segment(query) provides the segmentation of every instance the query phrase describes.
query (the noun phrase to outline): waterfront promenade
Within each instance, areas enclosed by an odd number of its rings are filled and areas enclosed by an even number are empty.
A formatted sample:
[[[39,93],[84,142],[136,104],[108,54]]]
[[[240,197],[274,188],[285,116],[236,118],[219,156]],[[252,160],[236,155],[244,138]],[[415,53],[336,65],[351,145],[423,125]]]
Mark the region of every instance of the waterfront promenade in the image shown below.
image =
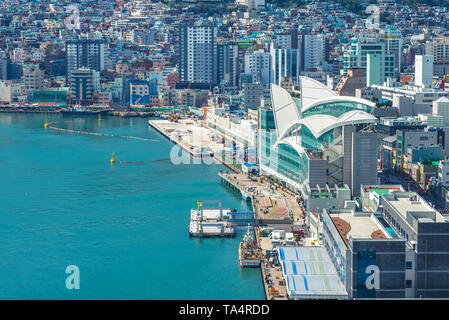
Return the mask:
[[[243,197],[251,199],[253,208],[257,215],[258,219],[266,222],[298,224],[299,225],[304,224],[304,211],[296,199],[295,195],[275,184],[263,177],[249,177],[242,173],[228,173],[220,172],[219,175],[223,181],[231,185],[241,193]]]
[[[304,212],[301,204],[293,194],[263,177],[250,177],[241,173],[231,173],[219,172],[219,175],[223,182],[227,184],[242,195],[242,197],[251,199],[253,209],[257,214],[257,225],[263,224],[273,229],[281,229],[288,232],[294,225],[304,227]],[[261,274],[265,295],[267,300],[288,300],[285,280],[282,273],[282,267],[264,255],[264,257],[261,262]],[[267,237],[261,237],[259,233],[262,227],[256,226],[255,231],[257,245],[264,252],[271,252],[274,248],[271,239]],[[305,238],[302,243],[308,243]]]

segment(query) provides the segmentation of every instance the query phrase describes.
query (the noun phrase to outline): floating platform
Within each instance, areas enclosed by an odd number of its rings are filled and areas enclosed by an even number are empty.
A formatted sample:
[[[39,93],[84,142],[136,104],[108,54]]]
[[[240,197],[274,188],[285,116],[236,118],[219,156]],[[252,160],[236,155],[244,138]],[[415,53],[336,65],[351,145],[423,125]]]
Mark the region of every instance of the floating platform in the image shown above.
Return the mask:
[[[214,223],[210,222],[198,222],[189,224],[189,232],[190,236],[195,237],[235,237],[235,232],[234,228],[230,223],[224,222],[218,222]]]
[[[229,220],[232,209],[224,209],[221,204],[221,201],[204,201],[202,202],[198,202],[198,209],[191,209],[189,229],[189,235],[195,237],[235,237],[235,232],[234,225]],[[211,203],[218,204],[215,206],[206,206],[207,203]]]

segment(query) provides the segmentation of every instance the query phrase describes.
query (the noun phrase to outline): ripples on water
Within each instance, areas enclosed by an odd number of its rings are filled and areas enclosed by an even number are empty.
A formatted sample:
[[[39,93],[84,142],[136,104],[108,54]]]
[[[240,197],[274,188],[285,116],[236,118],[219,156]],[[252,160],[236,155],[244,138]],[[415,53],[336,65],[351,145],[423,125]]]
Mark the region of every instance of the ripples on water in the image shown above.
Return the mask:
[[[111,153],[115,152],[118,161],[146,161],[168,157],[172,145],[159,134],[148,127],[146,119],[103,118],[100,126],[96,118],[82,118],[38,115],[0,114],[0,299],[264,299],[260,270],[240,270],[237,259],[240,236],[234,239],[190,239],[187,232],[189,212],[198,200],[222,200],[224,206],[248,210],[247,204],[220,184],[217,173],[221,166],[188,165],[176,166],[167,161],[141,164],[115,164],[112,168],[109,162]],[[120,138],[80,135],[43,129],[43,124],[48,116],[48,121],[84,120],[83,122],[68,124],[67,128],[121,135],[135,136],[159,140],[159,142],[148,142]],[[65,289],[65,267],[71,264],[80,266],[81,290],[72,291]]]

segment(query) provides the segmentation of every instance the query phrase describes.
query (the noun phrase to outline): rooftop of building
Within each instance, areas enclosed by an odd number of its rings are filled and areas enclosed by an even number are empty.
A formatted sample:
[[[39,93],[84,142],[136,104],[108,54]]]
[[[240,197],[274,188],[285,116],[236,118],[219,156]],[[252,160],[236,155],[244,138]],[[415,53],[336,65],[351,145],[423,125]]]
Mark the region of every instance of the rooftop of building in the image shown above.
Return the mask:
[[[446,96],[449,94],[448,92],[444,90],[439,88],[423,87],[409,84],[402,86],[390,86],[373,84],[370,88],[393,92],[403,93],[411,95],[429,93],[438,94],[436,95]]]
[[[374,192],[378,194],[379,196],[383,194],[388,194],[392,192],[397,191],[403,192],[404,190],[402,186],[403,185],[362,185],[362,190],[366,192]]]
[[[438,222],[436,223],[446,222],[446,219],[436,210],[427,202],[416,193],[414,192],[397,192],[386,195],[383,195],[385,201],[391,205],[409,224],[413,226],[413,221],[424,222]]]
[[[335,226],[343,240],[347,246],[349,238],[358,239],[383,239],[390,238],[389,234],[384,232],[383,228],[373,215],[369,212],[357,212],[346,209],[339,209],[337,210],[331,210],[329,214]]]
[[[409,116],[411,117],[401,117],[397,118],[393,117],[384,117],[380,118],[379,122],[382,124],[387,125],[397,125],[402,124],[413,125],[417,125],[423,124],[423,121],[417,116],[413,116],[415,117]]]
[[[317,185],[312,185],[308,184],[304,187],[306,188],[306,192],[312,196],[314,195],[317,196],[321,196],[328,197],[324,195],[328,195],[330,194],[334,195],[339,191],[346,191],[350,192],[350,188],[346,183],[344,186],[340,187],[336,185],[329,185],[327,184],[323,186]]]
[[[395,135],[393,136],[388,136],[383,139],[383,141],[387,142],[388,143],[393,143],[397,141],[397,136]]]

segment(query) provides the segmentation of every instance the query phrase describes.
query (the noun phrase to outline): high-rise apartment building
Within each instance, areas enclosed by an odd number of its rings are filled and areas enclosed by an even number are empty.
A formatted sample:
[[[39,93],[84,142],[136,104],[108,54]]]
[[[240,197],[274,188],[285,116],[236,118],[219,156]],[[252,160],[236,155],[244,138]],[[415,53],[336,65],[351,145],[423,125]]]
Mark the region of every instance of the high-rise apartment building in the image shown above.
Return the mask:
[[[9,62],[6,54],[2,51],[0,53],[0,80],[6,80],[8,79],[7,75],[8,65]]]
[[[71,79],[70,85],[71,93],[71,100],[73,104],[86,105],[90,105],[93,101],[93,94],[95,85],[94,82],[99,81],[99,74],[97,71],[86,68],[79,68],[81,69],[71,71],[70,79]]]
[[[385,54],[390,54],[394,55],[395,74],[399,74],[401,72],[402,64],[402,58],[403,40],[401,31],[395,26],[388,25],[380,31],[384,39],[385,43]]]
[[[273,41],[270,46],[271,67],[270,76],[270,82],[275,84],[280,85],[283,79],[291,78],[294,85],[298,84],[300,73],[300,51],[297,49],[286,49],[278,48]]]
[[[70,40],[66,41],[66,54],[68,82],[70,83],[71,71],[83,68],[88,68],[100,72],[107,68],[108,60],[108,49],[106,40],[100,39],[78,39],[76,40]]]
[[[179,66],[180,80],[192,82],[207,83],[214,85],[218,83],[217,60],[217,41],[216,43],[217,32],[216,27],[212,24],[203,21],[199,21],[193,24],[181,24],[179,28]]]
[[[432,39],[432,41],[427,41],[426,44],[426,55],[432,55],[434,58],[434,62],[437,63],[449,63],[449,36],[445,35],[441,35]]]
[[[380,54],[369,53],[367,54],[366,69],[366,86],[377,85],[383,85],[387,78],[386,69],[392,71],[394,65],[395,57],[393,54],[384,55]]]
[[[218,84],[219,84],[227,88],[237,90],[239,85],[240,66],[239,63],[239,48],[237,44],[232,42],[225,42],[218,45],[218,56],[217,60],[218,68]]]
[[[355,68],[367,68],[368,54],[378,55],[380,60],[379,68],[381,68],[380,73],[382,76],[382,83],[388,78],[396,78],[397,74],[395,71],[395,58],[394,54],[386,53],[385,44],[384,39],[370,38],[361,40],[357,39],[352,40],[350,46],[343,56],[343,73],[347,74],[348,69]]]
[[[268,87],[270,80],[270,64],[271,66],[270,57],[270,53],[266,52],[262,49],[245,55],[245,74],[248,74],[252,76],[252,82],[260,82],[264,84],[264,85]]]
[[[313,35],[307,34],[303,35],[304,39],[303,43],[303,50],[302,50],[304,57],[304,71],[312,70],[322,66],[325,60],[325,36],[321,34],[317,35]]]

